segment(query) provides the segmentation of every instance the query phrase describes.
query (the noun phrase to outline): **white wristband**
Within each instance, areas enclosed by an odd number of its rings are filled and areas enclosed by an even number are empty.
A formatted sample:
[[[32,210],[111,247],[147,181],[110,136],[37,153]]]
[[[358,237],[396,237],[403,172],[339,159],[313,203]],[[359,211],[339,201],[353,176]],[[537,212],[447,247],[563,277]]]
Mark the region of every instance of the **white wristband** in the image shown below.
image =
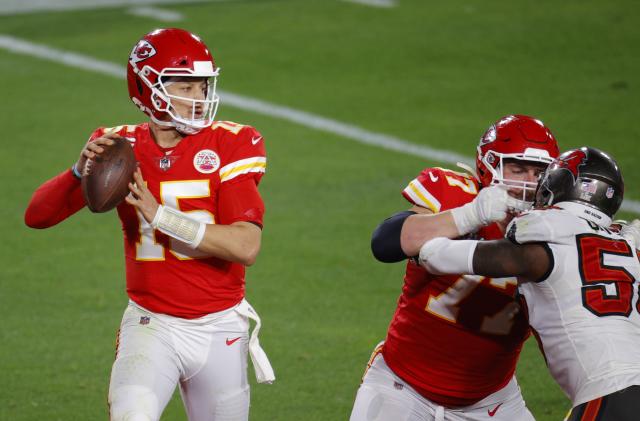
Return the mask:
[[[159,231],[185,243],[194,249],[198,247],[204,236],[206,229],[206,224],[190,218],[181,212],[166,206],[160,205],[152,222],[151,226]]]
[[[436,275],[455,274],[474,274],[473,269],[473,258],[478,241],[472,240],[452,240],[442,237],[438,237],[427,242],[421,247],[419,255],[419,263],[431,273]]]

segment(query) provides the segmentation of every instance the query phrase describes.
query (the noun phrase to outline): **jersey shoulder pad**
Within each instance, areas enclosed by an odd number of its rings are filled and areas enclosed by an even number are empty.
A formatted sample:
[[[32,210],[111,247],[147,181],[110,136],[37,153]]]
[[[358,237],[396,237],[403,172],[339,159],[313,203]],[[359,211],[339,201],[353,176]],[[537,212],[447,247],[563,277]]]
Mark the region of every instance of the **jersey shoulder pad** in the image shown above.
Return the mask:
[[[514,243],[521,244],[535,242],[544,242],[560,244],[571,244],[575,235],[579,230],[580,220],[573,215],[561,209],[553,208],[545,208],[547,209],[534,210],[524,213],[511,221],[506,230],[505,237]]]
[[[220,144],[220,151],[222,166],[219,171],[221,182],[225,182],[247,174],[258,181],[266,168],[266,152],[262,135],[253,127],[230,122],[215,122],[212,126],[212,130],[223,130]]]
[[[127,138],[135,138],[138,131],[146,129],[148,127],[148,123],[138,124],[139,125],[132,124],[122,125],[111,127],[100,127],[93,131],[89,139],[91,141],[108,134],[117,134],[120,136]]]
[[[478,186],[477,182],[471,175],[437,167],[424,169],[418,176],[409,183],[402,193],[405,198],[412,204],[430,209],[434,213],[440,212],[460,206],[472,200],[478,194]]]

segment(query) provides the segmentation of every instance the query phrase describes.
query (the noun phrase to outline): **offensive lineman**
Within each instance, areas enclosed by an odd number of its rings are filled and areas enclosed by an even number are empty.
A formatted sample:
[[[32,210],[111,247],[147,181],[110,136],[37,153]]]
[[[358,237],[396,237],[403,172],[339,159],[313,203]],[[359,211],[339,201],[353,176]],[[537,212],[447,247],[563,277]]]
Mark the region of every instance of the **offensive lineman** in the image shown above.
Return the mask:
[[[490,242],[436,238],[426,243],[420,250],[420,263],[432,273],[473,273],[488,276],[518,276],[520,290],[525,299],[530,324],[537,333],[551,374],[574,405],[566,420],[604,420],[627,421],[637,420],[640,412],[640,302],[639,295],[640,264],[637,250],[640,245],[640,220],[622,227],[619,233],[610,228],[611,219],[622,203],[624,188],[622,176],[615,161],[606,154],[594,148],[584,147],[563,153],[548,169],[542,178],[536,196],[536,205],[541,207],[512,220],[505,239]]]
[[[414,260],[408,259],[403,289],[385,341],[374,351],[356,398],[350,421],[389,420],[482,420],[489,419],[507,421],[533,419],[526,407],[514,376],[515,367],[523,342],[528,336],[528,325],[515,300],[516,280],[512,278],[494,279],[473,277],[466,280],[464,275],[432,276]],[[413,206],[409,211],[399,213],[385,220],[373,234],[372,249],[377,259],[386,262],[400,261],[417,255],[424,242],[435,237],[457,238],[463,236],[492,239],[502,238],[506,226],[515,211],[526,209],[532,202],[538,176],[558,154],[557,142],[547,127],[537,119],[521,115],[511,115],[501,119],[489,128],[479,141],[476,163],[477,176],[438,168],[427,168],[403,190],[403,195]]]
[[[213,120],[219,100],[215,92],[216,80],[219,72],[207,47],[198,37],[182,29],[157,29],[144,36],[134,47],[129,58],[127,73],[129,93],[132,100],[150,119],[149,123],[95,129],[72,168],[46,182],[36,190],[25,213],[26,225],[36,228],[46,228],[59,223],[85,206],[80,185],[81,172],[90,171],[90,162],[113,142],[112,137],[121,136],[129,139],[139,165],[130,187],[131,193],[117,209],[124,233],[127,290],[130,300],[121,322],[109,390],[110,420],[115,421],[158,421],[178,382],[189,421],[248,420],[249,388],[247,377],[247,352],[251,355],[259,382],[273,382],[273,371],[258,341],[260,319],[244,297],[244,267],[253,264],[260,249],[264,204],[256,188],[266,168],[264,141],[254,127]],[[249,318],[257,321],[253,333],[249,336]]]

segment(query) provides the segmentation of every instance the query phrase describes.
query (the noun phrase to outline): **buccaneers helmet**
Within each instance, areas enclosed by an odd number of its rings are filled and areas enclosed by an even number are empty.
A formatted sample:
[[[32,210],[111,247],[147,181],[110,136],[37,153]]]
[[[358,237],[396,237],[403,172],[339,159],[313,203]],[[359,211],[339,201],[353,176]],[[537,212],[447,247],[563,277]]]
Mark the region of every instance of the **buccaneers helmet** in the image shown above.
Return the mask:
[[[209,50],[199,37],[182,29],[170,28],[154,30],[143,37],[134,47],[130,55],[127,68],[128,89],[131,100],[157,124],[165,126],[172,126],[184,134],[193,134],[213,123],[219,100],[215,92],[217,78],[219,71]],[[206,78],[207,86],[204,99],[192,99],[169,94],[166,88],[171,82],[173,77],[189,77]],[[191,116],[180,116],[171,101],[178,100],[182,102],[191,102]]]
[[[526,201],[527,191],[534,193],[538,183],[515,180],[509,180],[504,177],[504,159],[515,159],[529,162],[549,164],[559,155],[559,151],[556,140],[551,132],[540,120],[524,115],[510,115],[502,118],[490,127],[481,138],[477,148],[476,165],[476,170],[480,183],[484,187],[494,184],[501,184],[522,189],[522,200],[519,206],[523,210],[530,207],[532,203]]]
[[[598,214],[590,213],[606,225],[621,206],[624,194],[624,181],[620,170],[615,160],[603,151],[590,147],[583,147],[563,153],[553,162],[542,175],[536,193],[535,206],[547,206],[562,202],[576,202],[597,210],[605,214],[609,219],[598,217]]]

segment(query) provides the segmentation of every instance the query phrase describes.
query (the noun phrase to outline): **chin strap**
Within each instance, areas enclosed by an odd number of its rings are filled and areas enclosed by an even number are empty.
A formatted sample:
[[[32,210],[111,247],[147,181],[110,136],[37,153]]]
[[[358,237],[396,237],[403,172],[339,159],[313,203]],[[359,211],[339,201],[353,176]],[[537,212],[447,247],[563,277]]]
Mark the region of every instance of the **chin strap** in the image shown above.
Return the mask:
[[[519,213],[527,211],[533,208],[533,202],[524,201],[524,200],[517,199],[511,196],[508,196],[507,201],[507,208],[511,211],[515,213]]]
[[[177,122],[175,120],[167,121],[160,120],[156,118],[153,114],[148,114],[153,122],[161,126],[166,127],[172,127],[176,129],[180,133],[184,135],[192,135],[201,132],[202,128],[193,127],[183,123]]]

